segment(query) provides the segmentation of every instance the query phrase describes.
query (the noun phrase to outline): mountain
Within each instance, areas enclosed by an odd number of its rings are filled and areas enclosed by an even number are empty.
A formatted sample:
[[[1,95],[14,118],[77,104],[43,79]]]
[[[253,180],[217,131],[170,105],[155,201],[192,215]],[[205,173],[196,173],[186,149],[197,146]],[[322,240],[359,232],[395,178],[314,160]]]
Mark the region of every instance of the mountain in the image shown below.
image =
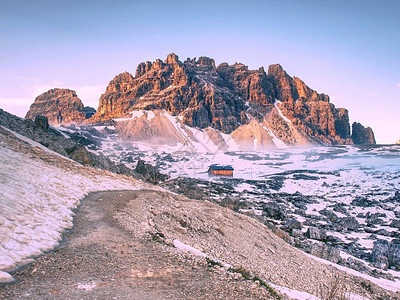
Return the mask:
[[[37,97],[27,113],[25,118],[34,120],[37,115],[41,115],[48,118],[49,124],[56,125],[74,123],[81,123],[87,118],[91,117],[95,112],[94,108],[86,107],[85,108],[82,102],[77,96],[76,92],[72,90],[55,88],[48,91],[42,94]]]
[[[134,111],[162,111],[175,118],[172,123],[179,122],[179,126],[198,129],[207,134],[210,139],[220,139],[222,134],[229,134],[242,149],[256,150],[266,147],[274,147],[319,144],[375,144],[372,129],[363,130],[357,125],[352,127],[356,129],[351,135],[348,112],[345,108],[336,108],[327,95],[318,93],[310,88],[299,78],[289,76],[279,64],[269,66],[267,73],[262,66],[257,70],[250,70],[244,64],[238,63],[231,65],[224,63],[217,66],[212,58],[202,57],[181,62],[176,54],[172,53],[163,61],[158,59],[154,62],[145,62],[138,65],[134,76],[127,72],[117,75],[108,85],[105,92],[100,98],[97,112],[85,122],[94,123],[127,116]],[[66,105],[65,112],[68,117],[62,118],[62,122],[73,121],[75,116],[77,122],[83,122],[82,107]],[[50,102],[43,101],[43,111],[47,117],[55,112],[56,116],[62,115],[63,109],[61,105],[50,105]],[[134,131],[124,133],[132,139],[140,138],[144,132],[138,132],[136,125],[139,121],[130,118],[129,122],[134,123],[129,126]],[[147,132],[161,138],[164,130],[147,124]],[[34,113],[42,113],[38,107],[42,98],[47,99],[52,98],[45,93],[35,100]],[[27,116],[32,116],[31,109]]]

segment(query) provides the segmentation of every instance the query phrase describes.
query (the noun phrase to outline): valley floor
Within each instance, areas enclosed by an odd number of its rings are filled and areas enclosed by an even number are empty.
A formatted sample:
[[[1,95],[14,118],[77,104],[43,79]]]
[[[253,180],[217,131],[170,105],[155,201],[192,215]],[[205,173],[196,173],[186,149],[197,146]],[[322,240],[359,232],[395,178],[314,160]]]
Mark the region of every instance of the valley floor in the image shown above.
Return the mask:
[[[57,154],[30,140],[0,127],[0,267],[2,279],[15,282],[0,285],[0,298],[14,299],[253,299],[277,298],[275,291],[281,291],[296,299],[310,299],[325,298],[335,284],[340,283],[339,294],[353,300],[364,299],[398,299],[399,295],[357,276],[351,275],[319,262],[286,243],[263,224],[255,219],[210,202],[191,199],[129,177],[81,165]]]

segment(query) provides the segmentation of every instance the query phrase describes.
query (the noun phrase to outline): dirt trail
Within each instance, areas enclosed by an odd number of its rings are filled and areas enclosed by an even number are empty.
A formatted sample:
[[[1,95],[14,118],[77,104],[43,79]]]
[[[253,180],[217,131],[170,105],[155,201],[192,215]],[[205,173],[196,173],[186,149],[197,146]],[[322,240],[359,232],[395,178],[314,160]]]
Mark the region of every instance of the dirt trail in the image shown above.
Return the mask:
[[[264,299],[271,298],[265,289],[251,281],[237,278],[232,274],[216,267],[208,266],[205,260],[188,255],[182,255],[181,251],[172,247],[158,243],[150,238],[138,238],[120,227],[113,216],[122,211],[137,192],[119,191],[121,192],[104,192],[92,193],[83,200],[75,216],[73,229],[64,234],[64,239],[59,248],[39,258],[26,267],[12,274],[17,281],[12,284],[0,286],[0,299],[193,299]]]

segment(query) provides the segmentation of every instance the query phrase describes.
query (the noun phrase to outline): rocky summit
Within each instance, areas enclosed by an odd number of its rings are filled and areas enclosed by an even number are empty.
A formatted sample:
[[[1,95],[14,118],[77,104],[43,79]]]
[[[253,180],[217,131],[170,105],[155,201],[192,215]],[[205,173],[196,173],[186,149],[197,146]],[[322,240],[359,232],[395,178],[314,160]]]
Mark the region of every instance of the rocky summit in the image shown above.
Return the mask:
[[[101,96],[98,111],[93,117],[93,121],[101,121],[121,116],[133,110],[142,109],[147,110],[162,109],[175,116],[181,116],[183,123],[192,127],[203,128],[211,127],[226,133],[231,133],[239,129],[235,136],[249,132],[249,124],[253,133],[255,124],[251,125],[253,120],[272,131],[275,136],[290,145],[313,143],[334,144],[350,144],[354,142],[374,143],[372,136],[367,141],[364,132],[357,131],[351,137],[348,113],[346,109],[334,107],[327,95],[318,93],[310,88],[299,78],[289,76],[279,64],[269,66],[268,73],[262,67],[257,70],[250,70],[244,64],[238,63],[231,65],[224,63],[216,66],[213,59],[206,57],[191,59],[181,62],[174,53],[168,55],[165,61],[159,60],[139,64],[136,70],[135,76],[126,72],[118,75],[109,84],[105,93]],[[363,137],[358,137],[359,132]]]
[[[348,112],[345,108],[337,108],[331,103],[328,95],[320,94],[310,88],[299,78],[289,76],[280,64],[270,65],[267,72],[262,67],[257,70],[250,70],[244,64],[238,63],[231,65],[224,63],[217,66],[212,58],[202,57],[181,61],[173,52],[163,61],[159,59],[153,62],[143,62],[138,65],[134,76],[127,72],[119,74],[109,83],[104,94],[100,97],[98,110],[94,115],[92,110],[85,116],[83,105],[73,91],[56,89],[43,94],[37,98],[28,113],[27,118],[34,118],[37,113],[48,117],[50,124],[58,124],[72,122],[81,122],[87,118],[87,122],[94,123],[121,117],[138,110],[151,111],[164,111],[171,116],[178,117],[180,124],[199,129],[210,128],[219,132],[232,135],[235,142],[242,144],[267,146],[325,144],[329,145],[352,144],[375,144],[372,128],[365,128],[359,123],[353,124],[351,133]],[[137,124],[131,124],[135,129]]]
[[[42,94],[37,97],[27,113],[25,118],[35,120],[37,115],[41,115],[47,117],[48,121],[51,125],[56,125],[74,123],[80,123],[88,117],[92,116],[95,111],[93,108],[85,107],[82,102],[77,96],[76,92],[72,90],[55,88],[48,91]]]

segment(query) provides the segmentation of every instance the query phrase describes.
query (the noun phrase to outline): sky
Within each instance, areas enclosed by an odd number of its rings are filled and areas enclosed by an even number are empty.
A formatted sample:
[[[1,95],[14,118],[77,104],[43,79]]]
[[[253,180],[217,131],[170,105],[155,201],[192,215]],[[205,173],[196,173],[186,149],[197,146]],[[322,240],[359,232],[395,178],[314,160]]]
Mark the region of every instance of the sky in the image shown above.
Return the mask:
[[[52,88],[69,88],[75,90],[84,104],[97,108],[100,95],[104,92],[108,83],[119,73],[126,71],[134,74],[138,64],[143,61],[153,61],[158,58],[164,60],[169,53],[174,52],[183,60],[190,57],[208,56],[214,58],[217,64],[241,62],[253,69],[278,63],[292,76],[300,77],[311,89],[328,94],[335,106],[348,108],[351,122],[356,121],[373,128],[378,143],[393,143],[400,139],[400,1],[318,0],[243,1],[229,0],[198,1],[150,0],[143,1],[34,0],[0,1],[0,108],[23,117],[36,96]]]

